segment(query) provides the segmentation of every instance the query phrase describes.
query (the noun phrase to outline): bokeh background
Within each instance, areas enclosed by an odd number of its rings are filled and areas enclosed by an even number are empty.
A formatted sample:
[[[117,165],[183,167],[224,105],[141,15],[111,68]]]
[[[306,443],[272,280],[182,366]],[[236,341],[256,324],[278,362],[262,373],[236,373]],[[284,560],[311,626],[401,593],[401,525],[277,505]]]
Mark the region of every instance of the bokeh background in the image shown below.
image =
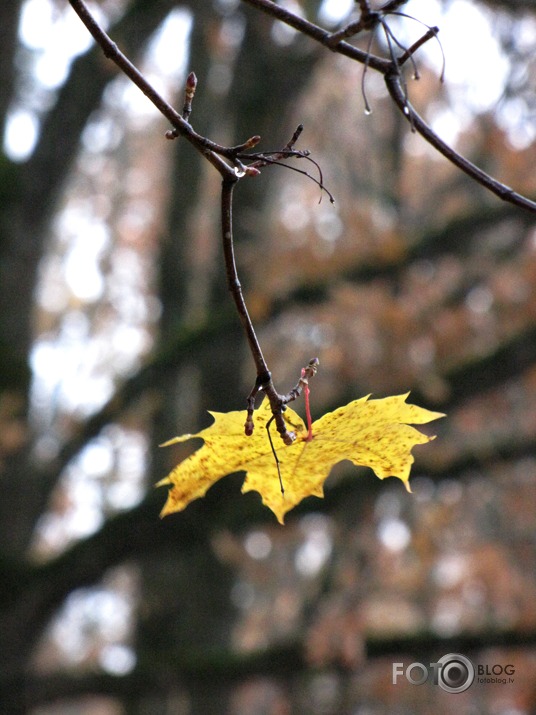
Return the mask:
[[[319,201],[318,186],[297,173],[274,167],[237,188],[235,210],[237,260],[249,307],[278,389],[288,391],[311,356],[321,358],[311,397],[315,416],[366,393],[377,397],[411,391],[411,400],[449,415],[433,426],[438,439],[416,453],[411,496],[398,480],[378,481],[370,471],[341,464],[327,480],[325,500],[308,499],[279,526],[256,494],[239,495],[243,475],[228,476],[182,513],[159,520],[166,491],[152,486],[197,444],[158,450],[159,442],[209,425],[207,410],[242,409],[256,374],[227,289],[219,243],[219,174],[183,141],[165,142],[166,123],[93,44],[66,0],[14,0],[0,4],[0,119],[4,129],[0,175],[0,711],[8,715],[425,715],[534,715],[536,708],[536,219],[488,194],[426,145],[391,104],[380,78],[369,68],[363,85],[373,113],[365,116],[361,66],[327,51],[238,1],[104,0],[90,5],[104,27],[169,100],[181,107],[185,75],[192,69],[200,79],[191,120],[198,132],[229,146],[260,133],[262,151],[285,145],[299,122],[306,126],[299,146],[310,149],[336,202]],[[442,60],[439,44],[431,40],[416,56],[421,80],[407,79],[410,99],[442,137],[498,179],[531,197],[536,196],[536,12],[533,0],[411,0],[401,9],[428,25],[438,25],[446,59],[445,83],[439,83]],[[449,694],[430,681],[418,687],[401,678],[393,685],[393,663],[432,663],[452,651],[488,668],[514,666],[513,682],[477,682],[462,694]],[[334,29],[356,9],[351,1],[288,0],[287,7]],[[415,20],[393,16],[388,23],[402,44],[409,45],[426,30]],[[372,50],[386,56],[385,40],[378,34]]]

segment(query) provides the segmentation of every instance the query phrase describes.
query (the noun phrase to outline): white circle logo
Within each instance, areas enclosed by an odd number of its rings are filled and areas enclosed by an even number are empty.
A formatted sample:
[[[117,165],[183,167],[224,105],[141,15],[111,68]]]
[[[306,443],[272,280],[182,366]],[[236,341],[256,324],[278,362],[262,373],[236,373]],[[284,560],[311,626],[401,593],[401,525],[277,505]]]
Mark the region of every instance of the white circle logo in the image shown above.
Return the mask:
[[[475,675],[475,669],[471,661],[465,656],[458,654],[448,654],[439,659],[438,663],[440,666],[438,678],[438,685],[447,692],[452,693],[460,693],[468,689],[473,682]]]

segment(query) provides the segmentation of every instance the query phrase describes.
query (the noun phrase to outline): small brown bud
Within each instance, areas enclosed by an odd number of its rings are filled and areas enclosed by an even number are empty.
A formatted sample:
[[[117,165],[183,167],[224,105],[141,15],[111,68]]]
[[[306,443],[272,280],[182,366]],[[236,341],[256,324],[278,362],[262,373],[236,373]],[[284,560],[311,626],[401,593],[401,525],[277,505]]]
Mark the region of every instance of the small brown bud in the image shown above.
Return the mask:
[[[260,135],[254,135],[247,140],[244,145],[244,149],[249,149],[254,147],[259,143],[261,139]]]
[[[186,80],[186,87],[195,91],[195,90],[197,86],[197,78],[194,72],[190,72]]]

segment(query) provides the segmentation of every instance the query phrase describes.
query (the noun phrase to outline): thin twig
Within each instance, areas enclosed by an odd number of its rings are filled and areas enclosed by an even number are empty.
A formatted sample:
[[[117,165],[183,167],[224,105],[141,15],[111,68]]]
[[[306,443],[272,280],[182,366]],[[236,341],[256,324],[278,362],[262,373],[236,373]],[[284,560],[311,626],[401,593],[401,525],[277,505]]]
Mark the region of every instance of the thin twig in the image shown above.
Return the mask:
[[[280,461],[274,446],[269,427],[274,420],[274,414],[272,417],[267,421],[266,425],[266,429],[270,446],[273,454],[276,465],[280,486],[280,490],[283,497],[285,492],[281,473],[280,466]]]
[[[282,6],[275,3],[270,0],[241,0],[244,2],[261,11],[283,22],[299,32],[313,39],[336,52],[359,62],[364,63],[367,57],[366,53],[350,44],[342,41],[332,47],[330,43],[332,33],[329,32],[309,21],[296,15]],[[388,60],[372,55],[369,59],[370,66],[383,73],[389,70],[391,64]]]
[[[308,172],[279,160],[273,158],[268,154],[263,153],[247,155],[251,157],[257,156],[258,160],[244,168],[246,172],[258,168],[256,167],[271,165],[281,166],[301,174],[317,184],[321,191],[326,193],[331,203],[335,203],[335,199],[331,192],[327,189],[323,182],[323,177],[321,169],[317,162],[305,152],[289,152],[285,158],[304,158],[313,163],[319,173],[319,178],[317,179]],[[322,192],[320,202],[322,197]]]
[[[327,43],[330,48],[336,47],[340,42],[358,34],[366,28],[361,18],[358,20],[350,23],[346,26],[335,32],[331,33]]]
[[[440,73],[439,82],[444,82],[445,77],[446,59],[442,44],[438,36],[439,31],[439,27],[435,26],[430,26],[418,19],[405,13],[393,12],[392,15],[398,16],[411,19],[417,22],[427,28],[427,32],[405,50],[404,54],[398,58],[397,63],[401,66],[412,56],[416,53],[419,48],[431,39],[435,38],[439,46],[442,58],[442,68]]]
[[[243,327],[256,368],[257,376],[254,386],[247,399],[248,407],[244,431],[247,436],[252,436],[254,427],[253,418],[256,397],[260,391],[264,392],[269,400],[272,413],[271,421],[275,421],[276,427],[284,443],[288,445],[292,444],[296,438],[295,433],[287,429],[283,414],[287,403],[296,399],[300,394],[309,377],[315,375],[318,365],[318,359],[314,358],[305,369],[297,385],[286,395],[280,395],[275,387],[247,309],[237,271],[234,253],[232,210],[234,188],[238,180],[236,176],[223,179],[221,199],[223,248],[228,287],[233,299]]]
[[[237,271],[234,250],[232,210],[234,188],[238,180],[236,176],[223,179],[222,186],[221,201],[223,250],[226,269],[227,283],[241,321],[256,368],[257,376],[254,386],[247,399],[248,408],[244,430],[246,436],[252,436],[254,427],[253,416],[255,405],[255,398],[260,391],[264,391],[269,401],[272,412],[272,417],[270,421],[275,421],[276,427],[284,443],[288,445],[292,444],[296,438],[295,433],[288,430],[282,414],[289,396],[280,396],[275,387],[247,309]]]
[[[268,374],[269,372],[244,299],[240,282],[238,276],[234,252],[232,211],[233,193],[238,178],[224,178],[222,183],[221,202],[221,211],[223,247],[227,278],[228,288],[232,296],[243,327],[245,332],[258,375]]]
[[[308,380],[316,375],[319,364],[319,359],[316,357],[310,360],[307,366],[302,369],[301,372],[300,377],[296,385],[282,398],[285,405],[293,401],[299,397],[304,387],[308,385]]]

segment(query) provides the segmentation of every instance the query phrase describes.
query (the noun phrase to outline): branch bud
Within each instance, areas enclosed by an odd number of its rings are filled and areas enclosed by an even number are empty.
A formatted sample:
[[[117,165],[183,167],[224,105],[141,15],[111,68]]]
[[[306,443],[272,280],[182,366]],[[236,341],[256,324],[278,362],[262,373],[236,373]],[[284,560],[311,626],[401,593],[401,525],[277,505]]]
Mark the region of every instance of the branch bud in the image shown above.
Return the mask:
[[[195,92],[195,90],[197,86],[197,78],[194,72],[190,72],[186,80],[186,90],[189,90]]]
[[[197,85],[197,78],[194,72],[190,72],[186,80],[185,86],[184,103],[182,115],[184,120],[188,121],[190,115],[192,110],[192,101],[194,97]]]
[[[254,147],[259,143],[261,139],[260,135],[255,135],[251,137],[243,144],[244,150],[250,149]]]

